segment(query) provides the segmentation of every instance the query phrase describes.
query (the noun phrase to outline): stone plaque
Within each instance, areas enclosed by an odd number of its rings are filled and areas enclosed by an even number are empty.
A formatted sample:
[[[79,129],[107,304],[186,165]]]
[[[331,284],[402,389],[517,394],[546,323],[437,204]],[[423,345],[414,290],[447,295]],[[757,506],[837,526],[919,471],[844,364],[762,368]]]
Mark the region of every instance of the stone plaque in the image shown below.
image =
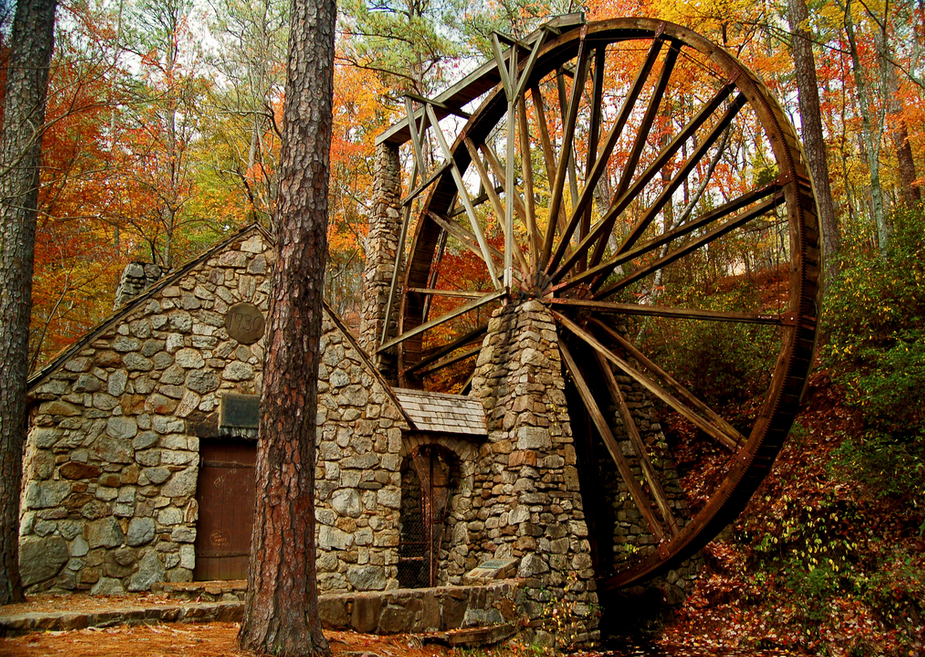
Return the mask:
[[[491,580],[508,578],[516,575],[519,559],[515,558],[504,558],[500,559],[493,559],[483,562],[464,576],[464,583],[474,584],[482,580]]]
[[[259,428],[259,396],[229,393],[222,396],[220,404],[219,421],[219,427],[247,428],[254,429]]]
[[[261,312],[253,303],[241,302],[230,307],[225,315],[225,326],[229,336],[243,344],[252,344],[258,341],[263,335],[265,327],[265,320]]]

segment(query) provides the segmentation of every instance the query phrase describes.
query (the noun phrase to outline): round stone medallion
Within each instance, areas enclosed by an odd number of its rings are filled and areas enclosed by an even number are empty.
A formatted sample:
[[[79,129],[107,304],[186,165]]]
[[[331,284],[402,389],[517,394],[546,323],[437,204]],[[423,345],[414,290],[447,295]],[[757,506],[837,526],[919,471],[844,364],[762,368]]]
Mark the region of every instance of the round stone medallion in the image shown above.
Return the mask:
[[[254,304],[247,302],[241,302],[230,307],[225,315],[225,326],[229,336],[243,344],[252,344],[258,341],[263,335],[265,327],[265,319],[261,312]]]

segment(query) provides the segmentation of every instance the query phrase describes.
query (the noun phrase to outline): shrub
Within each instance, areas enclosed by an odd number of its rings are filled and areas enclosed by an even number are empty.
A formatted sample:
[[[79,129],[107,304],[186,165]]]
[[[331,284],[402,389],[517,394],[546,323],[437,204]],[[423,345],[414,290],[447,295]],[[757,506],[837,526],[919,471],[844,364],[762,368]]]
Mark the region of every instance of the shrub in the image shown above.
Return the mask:
[[[870,427],[897,436],[914,437],[925,420],[924,396],[925,384],[925,210],[920,208],[916,211],[897,214],[893,221],[895,228],[890,252],[886,257],[868,249],[859,241],[846,240],[841,276],[830,285],[826,295],[824,323],[827,342],[821,352],[823,363],[832,370],[836,381],[846,386],[848,402],[858,408]]]

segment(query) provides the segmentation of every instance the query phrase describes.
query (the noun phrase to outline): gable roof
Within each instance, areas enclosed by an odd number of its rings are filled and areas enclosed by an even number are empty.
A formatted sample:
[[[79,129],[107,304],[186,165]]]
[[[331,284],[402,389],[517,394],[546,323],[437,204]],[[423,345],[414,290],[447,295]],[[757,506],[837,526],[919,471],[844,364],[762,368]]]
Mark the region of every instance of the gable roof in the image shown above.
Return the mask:
[[[205,263],[213,256],[229,247],[232,243],[244,236],[253,233],[259,234],[271,244],[275,242],[269,232],[256,222],[247,226],[218,242],[200,255],[151,285],[138,295],[121,306],[98,325],[47,363],[27,380],[27,389],[30,390],[42,382],[88,345],[160,291],[177,282],[191,271]]]
[[[369,356],[330,305],[322,300],[323,311],[360,357],[368,373],[377,381],[411,428],[417,430],[480,436],[487,435],[484,411],[481,403],[466,396],[438,393],[428,391],[393,388],[373,363]],[[220,241],[201,254],[151,285],[138,295],[121,306],[102,322],[47,363],[27,380],[27,389],[31,390],[40,384],[88,345],[145,303],[163,289],[178,282],[187,274],[230,246],[234,242],[252,233],[258,233],[270,244],[274,243],[273,237],[260,224],[254,223]]]
[[[394,392],[406,413],[413,419],[415,427],[422,431],[428,431],[479,436],[487,436],[486,420],[482,403],[478,400],[462,395],[439,393],[422,390],[395,388]]]

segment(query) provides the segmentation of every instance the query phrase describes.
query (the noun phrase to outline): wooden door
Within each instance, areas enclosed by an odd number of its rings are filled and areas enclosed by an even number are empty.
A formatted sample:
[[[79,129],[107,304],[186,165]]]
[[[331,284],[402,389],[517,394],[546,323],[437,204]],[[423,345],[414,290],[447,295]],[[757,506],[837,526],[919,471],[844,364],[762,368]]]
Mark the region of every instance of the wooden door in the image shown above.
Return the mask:
[[[254,509],[256,442],[228,441],[202,441],[200,451],[200,467],[197,491],[199,514],[195,547],[196,555],[194,580],[246,579]]]

